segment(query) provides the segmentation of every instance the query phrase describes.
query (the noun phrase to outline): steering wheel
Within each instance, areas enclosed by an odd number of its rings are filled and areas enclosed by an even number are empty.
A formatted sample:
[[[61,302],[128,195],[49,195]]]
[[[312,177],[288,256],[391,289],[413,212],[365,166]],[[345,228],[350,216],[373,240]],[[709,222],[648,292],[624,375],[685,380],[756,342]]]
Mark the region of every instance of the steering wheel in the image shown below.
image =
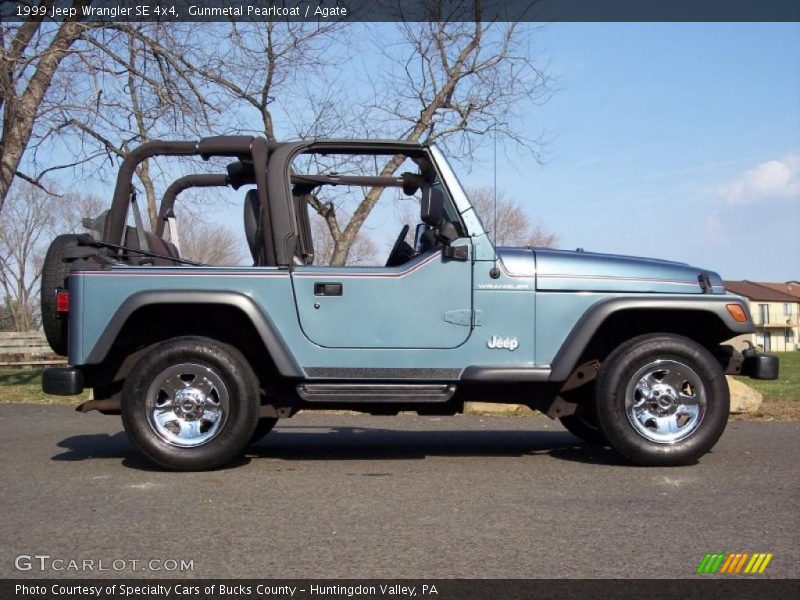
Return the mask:
[[[407,234],[410,228],[409,224],[405,224],[401,230],[392,248],[385,264],[386,267],[399,266],[414,257],[414,250],[405,240]]]

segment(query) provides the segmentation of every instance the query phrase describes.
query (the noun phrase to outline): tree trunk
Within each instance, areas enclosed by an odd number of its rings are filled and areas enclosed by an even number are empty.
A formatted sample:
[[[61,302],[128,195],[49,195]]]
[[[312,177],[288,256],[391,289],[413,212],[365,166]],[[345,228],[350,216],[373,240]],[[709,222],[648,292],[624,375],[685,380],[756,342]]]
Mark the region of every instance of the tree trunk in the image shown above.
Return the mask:
[[[65,22],[61,26],[47,50],[42,53],[35,70],[22,96],[12,98],[10,93],[5,98],[2,139],[0,137],[0,209],[1,211],[14,177],[31,137],[37,114],[45,95],[51,84],[53,76],[71,46],[83,33],[84,25],[78,22]],[[87,2],[82,0],[72,4],[79,8]]]
[[[151,231],[155,231],[158,219],[158,208],[154,184],[149,172],[149,167],[148,160],[145,160],[137,167],[136,172],[145,190],[147,209],[147,213]]]

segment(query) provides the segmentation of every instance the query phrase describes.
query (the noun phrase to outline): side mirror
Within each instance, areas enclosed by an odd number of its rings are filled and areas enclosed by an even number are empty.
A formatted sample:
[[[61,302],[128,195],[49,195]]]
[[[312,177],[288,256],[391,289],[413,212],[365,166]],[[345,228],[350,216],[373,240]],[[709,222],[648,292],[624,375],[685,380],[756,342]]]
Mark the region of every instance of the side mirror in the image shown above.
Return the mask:
[[[422,187],[422,194],[420,203],[421,213],[421,221],[426,224],[434,228],[442,226],[444,219],[444,194],[440,188],[435,188],[427,184]]]

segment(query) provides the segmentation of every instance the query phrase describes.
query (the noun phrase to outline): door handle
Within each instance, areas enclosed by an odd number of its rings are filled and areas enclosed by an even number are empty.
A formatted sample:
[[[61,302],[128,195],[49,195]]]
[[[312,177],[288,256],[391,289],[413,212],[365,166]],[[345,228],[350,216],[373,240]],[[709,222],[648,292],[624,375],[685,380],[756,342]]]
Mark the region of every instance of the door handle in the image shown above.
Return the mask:
[[[343,287],[341,283],[335,282],[315,282],[314,287],[314,296],[343,296]]]

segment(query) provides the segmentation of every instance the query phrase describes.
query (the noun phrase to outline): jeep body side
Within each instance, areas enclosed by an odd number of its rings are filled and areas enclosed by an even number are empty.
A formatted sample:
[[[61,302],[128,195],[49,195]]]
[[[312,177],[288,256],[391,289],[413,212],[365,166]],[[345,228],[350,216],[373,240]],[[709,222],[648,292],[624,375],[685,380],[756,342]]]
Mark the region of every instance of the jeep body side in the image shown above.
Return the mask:
[[[777,359],[750,353],[745,357],[721,342],[754,330],[744,299],[726,293],[719,275],[687,264],[640,258],[538,248],[496,248],[447,161],[437,147],[393,141],[315,140],[271,145],[258,138],[233,137],[149,145],[122,165],[111,209],[98,223],[94,237],[82,236],[61,254],[66,287],[53,293],[69,293],[69,312],[63,325],[70,367],[45,372],[44,391],[70,395],[92,386],[95,399],[79,408],[122,414],[127,430],[140,450],[164,467],[193,469],[219,466],[241,451],[249,440],[300,409],[351,409],[382,415],[411,409],[423,414],[456,414],[468,400],[522,403],[559,419],[581,438],[609,443],[634,461],[646,464],[678,464],[692,461],[711,447],[723,430],[728,408],[726,372],[769,378],[777,377]],[[133,167],[143,157],[167,153],[235,157],[227,175],[196,179],[194,185],[255,185],[245,200],[245,227],[255,264],[251,267],[217,267],[181,263],[176,250],[164,239],[162,222],[153,233],[127,226]],[[413,249],[402,231],[385,267],[332,267],[309,264],[313,251],[308,224],[308,197],[319,184],[394,185],[420,192],[420,221]],[[295,173],[293,159],[309,152],[411,157],[421,168],[400,178],[352,177]],[[177,183],[160,208],[167,222],[176,193],[192,182]]]

